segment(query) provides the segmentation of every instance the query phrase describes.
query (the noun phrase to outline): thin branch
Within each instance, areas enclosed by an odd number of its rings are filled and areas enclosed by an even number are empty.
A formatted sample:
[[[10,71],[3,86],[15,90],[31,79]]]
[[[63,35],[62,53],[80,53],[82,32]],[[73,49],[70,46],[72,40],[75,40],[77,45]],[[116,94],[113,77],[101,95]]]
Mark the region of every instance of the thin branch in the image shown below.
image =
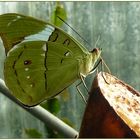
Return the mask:
[[[6,96],[14,102],[30,113],[37,118],[42,121],[49,127],[53,129],[54,129],[60,133],[64,135],[68,138],[76,138],[78,136],[78,132],[69,126],[59,119],[39,105],[34,107],[29,108],[24,106],[13,96],[12,95],[5,85],[4,81],[1,78],[0,81],[0,92]]]

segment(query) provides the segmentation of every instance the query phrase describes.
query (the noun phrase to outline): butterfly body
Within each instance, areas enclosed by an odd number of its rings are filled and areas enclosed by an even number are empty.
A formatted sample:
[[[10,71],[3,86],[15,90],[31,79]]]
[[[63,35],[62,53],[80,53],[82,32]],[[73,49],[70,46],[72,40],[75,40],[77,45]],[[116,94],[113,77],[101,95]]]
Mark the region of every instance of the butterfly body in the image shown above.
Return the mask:
[[[28,106],[33,106],[38,104],[44,100],[51,98],[58,94],[77,80],[82,76],[86,77],[90,73],[94,66],[94,65],[100,56],[101,51],[97,48],[90,52],[72,37],[66,33],[62,30],[55,26],[47,23],[43,24],[43,29],[39,32],[35,34],[30,34],[28,35],[16,45],[8,52],[7,57],[5,61],[4,68],[4,72],[5,82],[8,87],[14,96],[24,104]],[[10,28],[17,20],[12,19],[12,21],[8,22],[6,28]],[[22,15],[18,16],[18,20],[23,19]],[[40,35],[41,37],[43,34],[43,38],[35,38]]]

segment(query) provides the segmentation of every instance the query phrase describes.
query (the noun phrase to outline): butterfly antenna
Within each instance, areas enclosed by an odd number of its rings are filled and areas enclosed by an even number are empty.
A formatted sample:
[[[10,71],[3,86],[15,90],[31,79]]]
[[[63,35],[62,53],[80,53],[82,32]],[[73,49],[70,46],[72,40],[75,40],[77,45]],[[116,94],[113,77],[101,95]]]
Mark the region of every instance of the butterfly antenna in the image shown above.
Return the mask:
[[[83,41],[84,39],[84,43],[85,42],[90,46],[91,46],[88,41],[83,38],[76,30],[73,29],[75,28],[73,28],[65,21],[61,18],[62,17],[56,16],[68,26],[77,34],[78,34],[78,35]]]
[[[98,37],[95,43],[95,49],[101,37],[101,35],[98,35]]]

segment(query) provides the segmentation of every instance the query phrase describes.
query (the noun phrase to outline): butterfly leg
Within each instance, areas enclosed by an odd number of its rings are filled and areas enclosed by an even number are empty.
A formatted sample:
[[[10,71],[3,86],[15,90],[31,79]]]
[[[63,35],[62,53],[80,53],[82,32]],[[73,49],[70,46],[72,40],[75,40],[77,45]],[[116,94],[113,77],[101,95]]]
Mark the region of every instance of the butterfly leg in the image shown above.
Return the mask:
[[[87,101],[82,93],[79,88],[79,85],[83,84],[82,83],[82,81],[80,81],[79,84],[76,85],[76,88],[79,94],[85,103],[86,105],[87,103]]]
[[[104,61],[100,55],[100,59],[93,69],[90,71],[91,73],[95,71],[95,70],[101,62],[101,71],[103,71],[103,67],[102,64],[104,64],[109,72],[110,73],[111,73],[110,70]],[[101,73],[103,78],[108,85],[110,83],[106,80],[104,74],[103,76],[103,72]]]
[[[81,84],[82,82],[87,92],[88,94],[89,92],[89,91],[85,83],[84,78],[80,73]]]
[[[103,68],[102,65],[103,63],[107,69],[109,73],[111,73],[110,70],[102,58],[101,59],[102,63],[101,64],[101,71],[103,71],[102,68]],[[108,85],[110,83],[108,82],[103,74],[103,72],[101,73],[104,80]]]
[[[111,74],[111,72],[109,68],[101,56],[100,57],[100,58],[102,62],[105,66],[107,69],[109,74]]]

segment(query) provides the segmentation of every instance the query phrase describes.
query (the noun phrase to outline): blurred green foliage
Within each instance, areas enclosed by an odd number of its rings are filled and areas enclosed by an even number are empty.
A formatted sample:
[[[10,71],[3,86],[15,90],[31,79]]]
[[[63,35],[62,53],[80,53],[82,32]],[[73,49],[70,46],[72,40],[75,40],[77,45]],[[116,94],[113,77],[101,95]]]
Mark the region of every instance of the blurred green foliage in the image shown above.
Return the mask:
[[[62,5],[60,1],[57,1],[56,4],[56,6],[52,13],[51,19],[51,23],[53,23],[55,25],[60,27],[63,23],[63,21],[62,21],[57,17],[59,17],[65,21],[66,19],[67,21],[67,14],[63,4]]]
[[[31,129],[27,128],[26,127],[25,132],[29,139],[30,138],[43,138],[42,134],[36,129]]]

